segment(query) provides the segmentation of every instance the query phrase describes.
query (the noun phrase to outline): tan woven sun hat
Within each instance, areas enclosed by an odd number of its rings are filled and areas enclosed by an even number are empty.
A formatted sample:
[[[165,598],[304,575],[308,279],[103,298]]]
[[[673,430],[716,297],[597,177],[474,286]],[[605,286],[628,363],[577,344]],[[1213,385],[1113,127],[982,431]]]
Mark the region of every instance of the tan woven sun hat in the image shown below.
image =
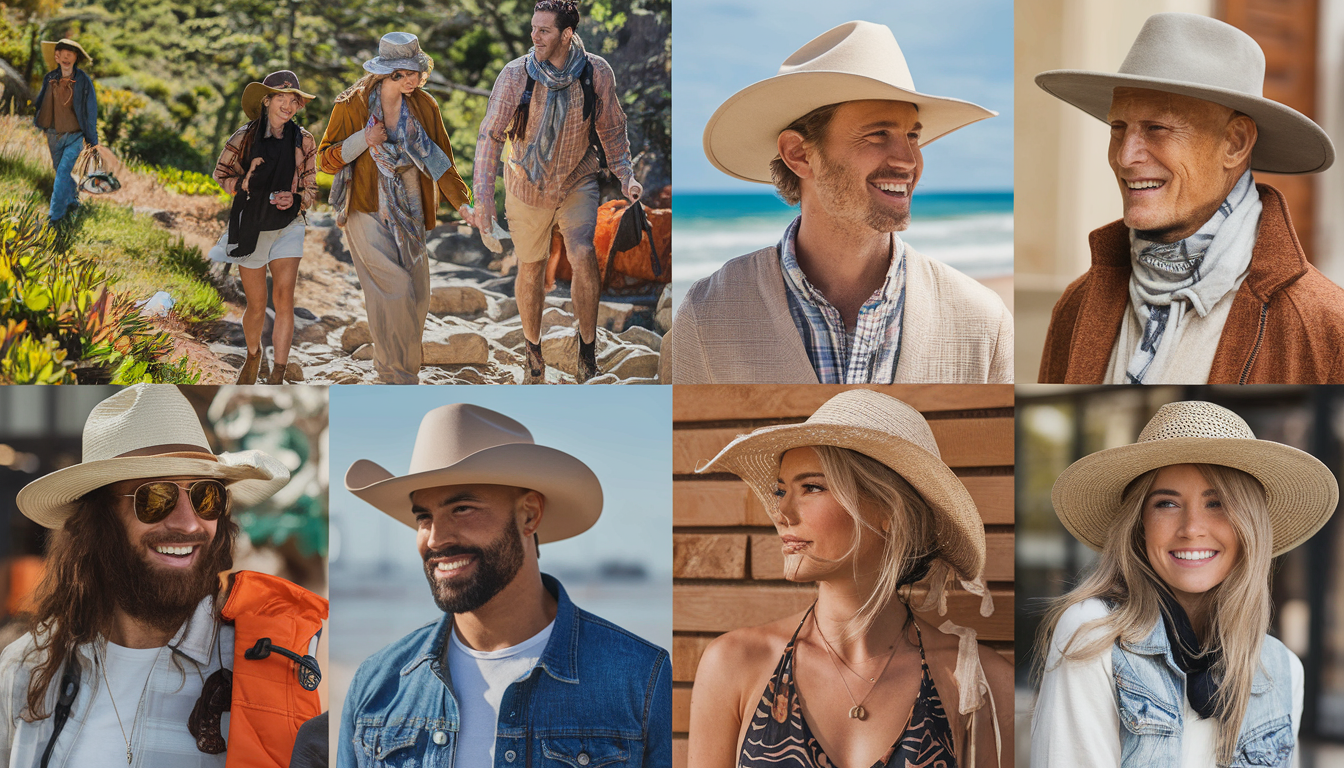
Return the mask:
[[[76,508],[76,501],[91,491],[123,480],[164,477],[195,477],[220,479],[228,485],[235,509],[253,506],[272,496],[289,482],[290,472],[278,459],[260,451],[252,450],[215,455],[210,448],[199,419],[187,399],[175,386],[164,384],[134,384],[96,405],[87,419],[83,433],[81,463],[50,473],[26,485],[16,496],[16,504],[24,515],[47,528],[59,529]]]
[[[731,472],[745,480],[768,511],[777,508],[776,488],[781,456],[793,448],[824,445],[850,449],[879,461],[900,475],[928,502],[938,520],[935,526],[940,558],[948,562],[963,580],[972,581],[981,576],[985,561],[985,537],[983,523],[970,493],[941,459],[938,447],[926,420],[914,408],[893,397],[872,390],[859,389],[842,392],[826,402],[803,423],[765,427],[737,437],[697,472]]]
[[[1304,451],[1276,442],[1257,439],[1246,422],[1230,410],[1208,402],[1186,401],[1163,405],[1140,433],[1137,443],[1098,451],[1071,464],[1056,481],[1051,492],[1054,511],[1071,534],[1094,550],[1102,549],[1117,515],[1123,493],[1134,479],[1153,469],[1180,464],[1212,464],[1238,469],[1255,477],[1265,488],[1273,536],[1273,556],[1278,556],[1303,543],[1325,524],[1335,510],[1339,493],[1337,479],[1322,462]]]
[[[891,100],[916,104],[922,126],[920,146],[974,122],[994,116],[998,113],[962,100],[919,93],[898,43],[888,27],[865,21],[851,21],[829,30],[804,45],[783,62],[776,75],[740,90],[717,108],[704,129],[703,146],[707,158],[718,169],[731,176],[751,182],[772,183],[769,166],[778,153],[778,135],[795,120],[822,106],[858,100]]]
[[[357,460],[345,473],[345,487],[358,497],[412,529],[417,527],[410,498],[414,490],[464,484],[488,484],[526,488],[540,492],[546,499],[545,511],[537,533],[541,543],[559,541],[582,533],[594,525],[602,512],[603,496],[600,481],[590,468],[579,459],[555,448],[535,444],[530,431],[520,423],[500,413],[470,404],[451,404],[431,410],[423,417],[417,436],[408,473],[399,477],[370,460]]]
[[[76,58],[76,65],[90,65],[92,60],[88,53],[78,42],[67,38],[63,38],[57,41],[40,41],[41,49],[44,61],[49,71],[56,69],[57,65],[54,58],[54,54],[57,46],[62,44],[75,49],[82,59]]]
[[[292,93],[304,100],[301,108],[314,99],[314,95],[301,91],[298,77],[293,71],[283,70],[268,74],[261,82],[252,82],[245,88],[241,100],[242,110],[249,120],[256,120],[262,113],[262,102],[267,96],[277,93]]]
[[[1263,97],[1266,64],[1263,51],[1251,36],[1226,23],[1200,15],[1184,13],[1160,13],[1149,16],[1117,73],[1064,69],[1039,73],[1034,80],[1043,90],[1105,122],[1115,87],[1125,86],[1179,94],[1220,104],[1248,115],[1255,121],[1258,135],[1249,166],[1254,170],[1290,174],[1304,174],[1325,171],[1334,161],[1334,147],[1327,133],[1309,118],[1290,107]]]

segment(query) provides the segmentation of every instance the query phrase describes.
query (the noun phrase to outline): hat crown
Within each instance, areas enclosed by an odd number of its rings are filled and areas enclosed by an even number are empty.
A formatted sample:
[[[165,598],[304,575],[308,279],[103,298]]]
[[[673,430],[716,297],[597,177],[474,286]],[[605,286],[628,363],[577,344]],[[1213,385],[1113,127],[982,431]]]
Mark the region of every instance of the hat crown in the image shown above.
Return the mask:
[[[1256,440],[1255,436],[1248,424],[1239,416],[1226,408],[1203,401],[1173,402],[1162,406],[1140,433],[1137,443],[1180,438],[1237,439]]]
[[[122,390],[96,405],[87,419],[83,433],[83,463],[114,458],[128,453],[158,446],[197,446],[202,453],[212,453],[196,412],[177,388],[171,385],[138,384]]]
[[[882,432],[913,444],[940,459],[941,455],[928,423],[918,411],[898,399],[878,392],[860,389],[843,392],[833,397],[821,406],[806,422],[810,425],[823,424],[850,427],[861,427]]]
[[[1175,80],[1233,91],[1262,98],[1265,69],[1265,58],[1262,49],[1248,34],[1224,22],[1203,16],[1184,13],[1158,13],[1148,18],[1119,69],[1119,74]]]
[[[851,21],[836,27],[811,40],[786,59],[778,70],[778,75],[806,72],[840,72],[861,75],[911,91],[917,90],[902,52],[891,30],[884,25],[863,21]]]
[[[495,411],[469,404],[453,404],[430,410],[422,420],[413,451],[408,475],[450,466],[473,454],[492,447],[511,444],[534,444],[534,440],[529,430],[519,422]]]
[[[272,88],[299,88],[299,81],[298,77],[294,72],[286,70],[270,73],[262,81],[262,85]]]
[[[383,36],[379,41],[378,56],[382,59],[410,59],[418,55],[421,51],[417,36],[413,34],[404,32],[392,32]]]

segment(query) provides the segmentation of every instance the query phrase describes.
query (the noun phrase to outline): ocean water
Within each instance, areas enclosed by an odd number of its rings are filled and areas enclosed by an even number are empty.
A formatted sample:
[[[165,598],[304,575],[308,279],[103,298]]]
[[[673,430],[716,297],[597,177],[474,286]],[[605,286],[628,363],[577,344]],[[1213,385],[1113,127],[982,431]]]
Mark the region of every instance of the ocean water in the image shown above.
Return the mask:
[[[777,243],[789,222],[799,213],[797,208],[787,206],[771,193],[677,193],[673,200],[673,302],[678,307],[689,285],[712,273],[728,260]],[[1013,197],[1011,192],[942,193],[938,192],[917,192],[912,202],[912,221],[901,237],[914,248],[975,278],[1011,275],[1013,268]]]

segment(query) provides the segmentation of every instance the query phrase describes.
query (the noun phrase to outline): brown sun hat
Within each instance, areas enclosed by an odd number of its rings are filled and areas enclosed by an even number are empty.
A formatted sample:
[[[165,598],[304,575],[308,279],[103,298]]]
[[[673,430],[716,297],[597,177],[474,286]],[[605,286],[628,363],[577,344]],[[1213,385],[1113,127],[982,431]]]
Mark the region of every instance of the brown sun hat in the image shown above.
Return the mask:
[[[56,69],[57,65],[54,58],[54,54],[58,45],[64,45],[75,49],[82,59],[77,58],[76,64],[88,65],[92,63],[91,57],[79,43],[69,38],[63,38],[57,41],[41,41],[41,48],[44,61],[47,67],[48,71]]]
[[[970,493],[940,457],[938,446],[925,419],[912,407],[891,396],[867,389],[848,390],[830,399],[802,424],[764,427],[733,439],[715,458],[696,472],[732,472],[747,483],[768,511],[777,508],[776,488],[781,455],[792,448],[823,445],[849,449],[877,460],[904,478],[929,504],[938,522],[935,526],[939,554],[964,580],[973,581],[981,576],[985,561],[985,537],[983,523]]]
[[[1075,462],[1062,473],[1053,486],[1052,501],[1057,516],[1073,536],[1096,551],[1102,549],[1118,513],[1123,492],[1134,479],[1151,470],[1178,464],[1212,464],[1238,469],[1255,477],[1265,488],[1273,538],[1273,556],[1278,556],[1305,542],[1331,518],[1339,496],[1337,479],[1321,461],[1301,450],[1272,441],[1257,439],[1245,421],[1228,409],[1208,402],[1184,401],[1163,405],[1140,433],[1137,443],[1098,451]]]
[[[260,82],[252,82],[245,88],[242,98],[242,110],[249,120],[256,120],[261,114],[263,101],[266,96],[277,93],[294,93],[304,100],[304,106],[316,97],[299,89],[299,77],[291,71],[285,70],[271,73]]]

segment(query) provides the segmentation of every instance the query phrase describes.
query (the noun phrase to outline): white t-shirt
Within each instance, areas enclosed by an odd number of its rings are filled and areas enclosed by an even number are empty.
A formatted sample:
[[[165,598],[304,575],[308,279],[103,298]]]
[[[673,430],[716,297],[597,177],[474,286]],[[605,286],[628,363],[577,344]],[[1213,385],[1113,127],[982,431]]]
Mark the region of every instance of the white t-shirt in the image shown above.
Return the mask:
[[[494,651],[476,651],[464,645],[453,629],[447,653],[452,685],[460,710],[460,728],[454,762],[458,766],[493,766],[496,730],[502,698],[508,686],[529,674],[538,662],[554,626],[553,621],[536,635],[514,646]]]
[[[1119,714],[1115,694],[1115,683],[1112,654],[1108,649],[1085,661],[1061,661],[1062,650],[1083,624],[1107,615],[1110,611],[1101,599],[1089,599],[1066,610],[1061,616],[1054,633],[1032,721],[1031,764],[1034,768],[1066,766],[1070,768],[1109,768],[1120,765],[1121,751]],[[1188,768],[1216,768],[1217,720],[1202,718],[1183,697],[1181,749],[1181,766]],[[1304,700],[1304,671],[1299,658],[1290,653],[1293,706],[1291,719],[1294,736],[1298,733]],[[1072,648],[1080,648],[1088,638],[1076,638]],[[1298,766],[1299,751],[1294,750],[1292,765]]]
[[[172,653],[165,647],[142,649],[124,647],[108,642],[105,651],[106,685],[102,678],[104,669],[85,670],[82,685],[91,685],[90,675],[96,675],[96,694],[66,764],[86,768],[125,768],[128,739],[134,744],[147,715],[141,697],[148,698],[147,683],[160,653]],[[182,731],[186,733],[186,721],[190,710],[181,713]],[[73,735],[75,723],[69,723],[63,735]]]

